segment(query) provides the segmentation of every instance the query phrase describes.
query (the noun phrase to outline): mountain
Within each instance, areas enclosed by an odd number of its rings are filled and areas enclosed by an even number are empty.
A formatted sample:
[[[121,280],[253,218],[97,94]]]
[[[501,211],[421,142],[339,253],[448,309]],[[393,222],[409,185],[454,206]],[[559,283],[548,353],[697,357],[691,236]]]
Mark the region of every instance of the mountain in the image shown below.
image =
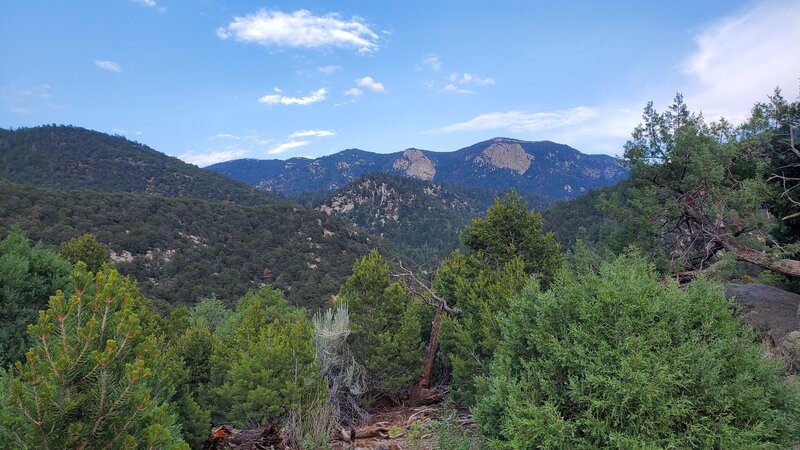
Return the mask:
[[[590,190],[615,183],[627,177],[629,171],[615,159],[606,155],[586,155],[569,146],[548,141],[531,142],[505,138],[493,138],[453,152],[436,152],[414,149],[388,154],[380,154],[354,149],[315,159],[293,158],[285,161],[245,159],[229,161],[212,165],[206,168],[262,189],[292,195],[307,192],[334,190],[368,173],[377,172],[393,174],[444,184],[476,188],[485,188],[501,192],[513,187],[521,193],[560,199],[570,199]]]
[[[66,189],[86,189],[108,191],[147,193],[173,197],[189,197],[229,201],[246,204],[256,204],[272,201],[274,196],[219,174],[196,167],[120,136],[114,136],[78,127],[49,125],[31,128],[21,128],[14,130],[0,129],[0,175],[10,181]]]
[[[384,238],[392,243],[410,260],[425,268],[432,268],[459,246],[458,232],[473,218],[484,215],[487,209],[501,193],[493,190],[445,185],[403,176],[372,172],[334,191],[300,196],[302,202],[316,209],[350,222],[366,232]],[[526,199],[531,207],[540,210],[553,202],[549,200],[529,195]]]
[[[148,297],[174,304],[191,304],[212,294],[231,304],[248,290],[270,283],[283,290],[292,303],[314,309],[323,306],[338,290],[356,258],[375,246],[385,253],[393,251],[380,239],[376,240],[335,217],[281,199],[214,172],[203,170],[121,137],[70,126],[47,126],[14,130],[0,130],[0,240],[12,226],[19,226],[30,239],[52,247],[84,233],[91,233],[110,247],[112,263],[137,281]]]
[[[380,244],[323,213],[280,202],[257,205],[248,205],[192,198],[172,198],[149,194],[56,189],[48,187],[35,187],[0,180],[0,231],[18,225],[32,241],[54,246],[83,233],[91,233],[110,247],[112,261],[122,273],[133,276],[148,297],[174,304],[192,304],[211,294],[230,304],[248,291],[269,282],[282,290],[294,304],[314,309],[323,306],[338,290],[356,258],[368,252],[369,248]]]

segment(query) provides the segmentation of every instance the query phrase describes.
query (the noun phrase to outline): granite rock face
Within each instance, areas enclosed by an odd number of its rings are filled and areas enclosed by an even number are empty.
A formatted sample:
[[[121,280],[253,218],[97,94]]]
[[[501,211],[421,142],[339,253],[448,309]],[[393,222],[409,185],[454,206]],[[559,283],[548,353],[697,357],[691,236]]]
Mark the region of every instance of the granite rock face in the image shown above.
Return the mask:
[[[503,141],[499,141],[492,144],[488,147],[479,155],[474,159],[478,164],[489,165],[499,169],[506,169],[511,170],[521,175],[526,173],[534,159],[534,157],[526,152],[519,143],[508,143]]]
[[[435,167],[432,161],[424,155],[422,151],[415,149],[408,149],[403,152],[401,157],[395,160],[392,167],[396,170],[401,171],[406,176],[423,180],[428,181],[433,179],[436,173]]]

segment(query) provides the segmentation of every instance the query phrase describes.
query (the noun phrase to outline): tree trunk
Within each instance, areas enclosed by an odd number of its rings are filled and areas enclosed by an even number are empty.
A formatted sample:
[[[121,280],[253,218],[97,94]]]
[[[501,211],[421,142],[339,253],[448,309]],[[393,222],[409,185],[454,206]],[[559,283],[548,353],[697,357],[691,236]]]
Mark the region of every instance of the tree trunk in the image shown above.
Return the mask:
[[[727,250],[733,252],[737,260],[751,263],[760,267],[779,273],[795,277],[800,277],[800,260],[784,259],[775,260],[765,253],[751,248],[736,241],[734,237],[723,232],[702,213],[689,205],[684,205],[684,214],[688,217],[701,225],[705,231],[705,235],[712,240],[718,242]]]
[[[442,318],[445,311],[445,300],[440,298],[432,324],[430,339],[426,350],[426,354],[423,360],[422,369],[422,375],[420,379],[412,389],[411,396],[411,401],[412,405],[417,405],[421,399],[421,392],[429,388],[432,374],[432,371],[439,345],[439,336]]]
[[[733,252],[738,260],[751,263],[760,267],[776,272],[795,277],[800,277],[800,260],[784,259],[774,260],[767,254],[763,252],[755,250],[737,242],[733,238],[723,237],[720,241],[723,246],[728,250]]]

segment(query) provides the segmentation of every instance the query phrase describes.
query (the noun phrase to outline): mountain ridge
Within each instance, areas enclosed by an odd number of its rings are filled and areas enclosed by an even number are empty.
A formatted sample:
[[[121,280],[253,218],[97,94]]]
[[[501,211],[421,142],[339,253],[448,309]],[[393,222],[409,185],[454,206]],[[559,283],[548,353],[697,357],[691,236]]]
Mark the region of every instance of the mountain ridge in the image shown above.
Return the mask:
[[[521,192],[563,200],[572,198],[596,188],[615,183],[627,177],[628,169],[612,156],[585,154],[569,146],[549,141],[527,141],[509,138],[497,137],[450,152],[442,152],[413,148],[391,153],[376,153],[353,148],[317,158],[293,158],[281,160],[240,159],[209,165],[206,169],[217,172],[261,189],[291,195],[309,192],[334,190],[368,173],[375,172],[394,174],[440,183],[466,187],[489,188],[499,191],[514,188]]]
[[[0,176],[16,183],[31,184],[62,189],[87,189],[99,191],[109,191],[156,194],[171,197],[191,197],[234,202],[245,204],[259,204],[276,200],[273,195],[211,171],[204,170],[122,136],[108,134],[75,126],[61,125],[45,125],[36,127],[11,129],[0,128]]]

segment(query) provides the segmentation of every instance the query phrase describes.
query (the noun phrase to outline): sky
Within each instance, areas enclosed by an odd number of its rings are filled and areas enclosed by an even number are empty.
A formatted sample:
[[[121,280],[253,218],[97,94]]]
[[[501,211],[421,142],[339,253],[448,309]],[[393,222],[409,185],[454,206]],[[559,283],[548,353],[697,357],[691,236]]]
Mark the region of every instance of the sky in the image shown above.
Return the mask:
[[[754,102],[765,101],[777,86],[791,100],[800,94],[800,1],[679,0],[658,2],[642,1],[345,1],[89,0],[9,0],[0,19],[0,128],[13,128],[65,123],[123,136],[200,166],[237,158],[317,157],[350,148],[386,153],[412,148],[449,152],[496,136],[562,142],[587,153],[619,154],[649,100],[663,111],[679,91],[693,111],[702,111],[707,119],[745,120]]]

